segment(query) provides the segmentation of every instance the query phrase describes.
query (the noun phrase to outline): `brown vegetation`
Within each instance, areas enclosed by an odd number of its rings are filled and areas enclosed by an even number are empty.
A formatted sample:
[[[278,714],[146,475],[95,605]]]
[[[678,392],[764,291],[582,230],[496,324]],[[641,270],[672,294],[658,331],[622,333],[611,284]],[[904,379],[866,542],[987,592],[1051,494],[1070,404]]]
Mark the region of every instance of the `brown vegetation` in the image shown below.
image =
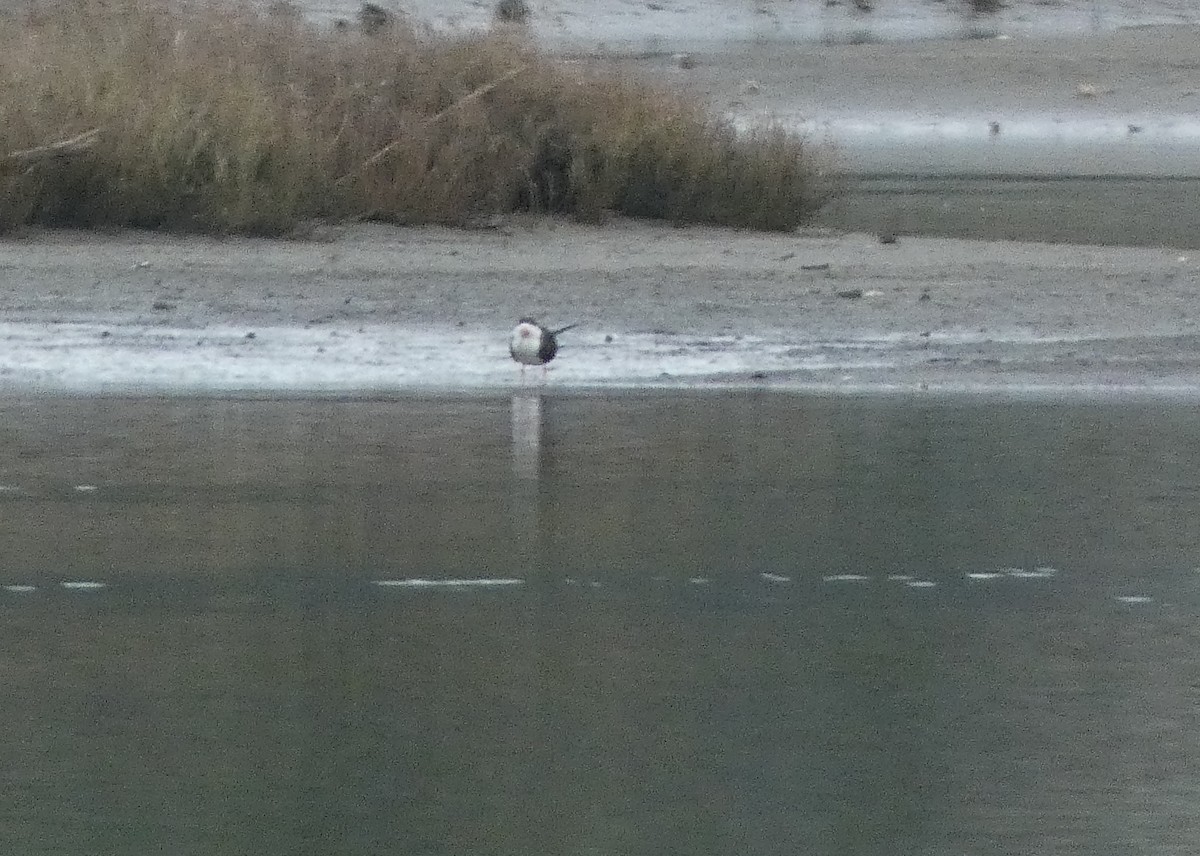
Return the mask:
[[[829,190],[802,139],[776,128],[740,133],[696,103],[625,79],[587,77],[539,54],[512,33],[452,39],[417,32],[401,18],[368,28],[319,29],[279,4],[263,14],[243,7],[178,5],[152,0],[58,0],[36,12],[0,18],[0,230],[30,224],[143,227],[269,234],[286,233],[302,220],[367,218],[400,223],[466,223],[490,214],[519,210],[568,212],[593,221],[608,212],[771,229],[791,229],[813,212]]]

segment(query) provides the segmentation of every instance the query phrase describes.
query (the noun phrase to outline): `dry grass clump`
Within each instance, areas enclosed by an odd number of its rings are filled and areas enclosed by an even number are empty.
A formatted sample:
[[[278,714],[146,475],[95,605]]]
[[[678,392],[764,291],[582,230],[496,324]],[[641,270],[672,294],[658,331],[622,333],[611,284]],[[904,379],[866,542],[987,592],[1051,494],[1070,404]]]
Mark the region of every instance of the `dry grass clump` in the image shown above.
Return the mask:
[[[25,225],[132,226],[277,235],[310,218],[367,218],[400,223],[466,224],[482,216],[518,210],[570,212],[593,221],[608,212],[771,229],[792,229],[824,200],[817,169],[800,139],[776,129],[740,135],[696,104],[628,81],[583,77],[535,53],[518,39],[498,34],[454,40],[417,33],[401,18],[368,34],[361,29],[319,30],[282,5],[274,11],[151,0],[49,0],[50,4],[0,19],[0,229]],[[72,139],[66,149],[47,146]]]

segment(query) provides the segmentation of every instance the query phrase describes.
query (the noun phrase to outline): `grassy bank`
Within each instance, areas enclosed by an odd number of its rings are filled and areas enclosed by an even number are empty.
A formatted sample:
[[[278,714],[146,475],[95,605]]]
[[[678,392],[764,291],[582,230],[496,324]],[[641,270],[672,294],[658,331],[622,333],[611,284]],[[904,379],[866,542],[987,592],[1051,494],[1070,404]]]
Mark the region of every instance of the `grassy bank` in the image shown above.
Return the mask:
[[[433,36],[396,21],[375,31],[318,29],[283,7],[264,13],[229,5],[176,5],[156,0],[60,0],[0,17],[0,230],[28,225],[127,226],[279,235],[312,218],[463,224],[494,213],[517,211],[569,212],[584,220],[601,220],[607,213],[768,229],[790,229],[806,219],[824,199],[829,185],[802,139],[774,128],[741,134],[694,102],[626,80],[585,76],[539,54],[513,32],[455,39]]]

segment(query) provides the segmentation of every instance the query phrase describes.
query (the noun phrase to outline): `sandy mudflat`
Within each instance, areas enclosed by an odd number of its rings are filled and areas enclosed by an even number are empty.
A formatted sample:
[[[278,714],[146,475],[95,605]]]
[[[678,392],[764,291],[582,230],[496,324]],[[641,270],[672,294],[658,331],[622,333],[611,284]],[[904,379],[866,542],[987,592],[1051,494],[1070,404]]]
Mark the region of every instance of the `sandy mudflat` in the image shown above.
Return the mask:
[[[710,98],[715,106],[769,115],[796,112],[817,118],[885,111],[918,116],[984,115],[998,118],[1025,113],[1050,115],[1063,120],[1127,115],[1194,114],[1200,107],[1200,28],[1193,26],[1162,26],[1109,31],[1083,37],[948,40],[852,45],[806,44],[769,42],[696,51],[694,68],[680,71],[670,56],[613,59],[614,64],[662,69],[663,79]]]
[[[1166,248],[1129,248],[910,237],[882,246],[873,234],[814,229],[793,235],[768,235],[617,221],[596,229],[548,219],[512,218],[493,231],[327,227],[315,239],[290,241],[217,240],[141,234],[33,233],[0,241],[0,388],[10,391],[135,392],[484,390],[510,388],[522,381],[506,353],[507,332],[518,315],[534,313],[550,323],[585,322],[569,334],[545,384],[561,388],[741,384],[846,390],[1030,390],[1143,391],[1200,395],[1200,331],[1196,328],[1200,252]],[[1099,33],[1085,38],[799,46],[763,41],[714,48],[686,75],[661,56],[608,60],[703,94],[721,109],[834,115],[839,110],[986,115],[980,105],[1122,121],[1136,110],[1194,112],[1200,103],[1200,39],[1194,29],[1181,27]],[[1186,193],[1162,211],[1147,197],[1137,203],[1141,233],[1153,236],[1155,219],[1177,223]],[[1107,209],[1067,200],[1064,208],[1081,222],[1106,220],[1108,241],[1115,230]],[[1074,90],[1083,81],[1097,88],[1098,95],[1080,100]],[[980,237],[1015,234],[982,221]]]
[[[545,383],[555,387],[745,384],[831,389],[1145,390],[1200,395],[1200,335],[1194,313],[1200,261],[1178,251],[919,239],[884,246],[870,236],[826,234],[769,235],[619,222],[598,229],[530,218],[490,231],[362,227],[334,230],[322,241],[291,242],[55,233],[6,242],[0,251],[2,382],[11,391],[398,391],[406,389],[503,389],[521,382],[504,348],[512,318],[534,311],[550,323],[585,322],[564,337],[562,353]]]
[[[815,142],[834,146],[842,169],[853,174],[906,176],[1194,178],[1200,176],[1200,27],[1181,25],[1118,30],[1071,38],[1024,37],[844,45],[769,42],[722,45],[689,53],[692,68],[681,68],[672,55],[590,57],[578,61],[638,74],[706,100],[713,108],[746,125],[770,121],[804,132]]]

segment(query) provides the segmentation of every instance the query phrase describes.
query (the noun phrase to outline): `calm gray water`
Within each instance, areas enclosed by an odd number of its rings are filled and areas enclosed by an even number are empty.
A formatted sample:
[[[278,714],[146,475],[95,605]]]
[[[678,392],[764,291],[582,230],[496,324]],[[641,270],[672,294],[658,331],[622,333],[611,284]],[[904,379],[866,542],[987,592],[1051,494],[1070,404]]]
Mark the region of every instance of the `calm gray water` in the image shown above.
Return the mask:
[[[1200,190],[1200,179],[1193,178],[962,176],[865,176],[848,179],[846,192],[817,214],[817,224],[834,229],[990,240],[1009,240],[1063,243],[1190,248],[1200,247],[1200,207],[1194,203]]]
[[[1200,846],[1200,525],[1200,407],[1149,402],[1077,404],[826,399],[777,394],[550,396],[379,401],[7,400],[0,409],[0,531],[5,553],[0,592],[1,851],[25,854],[938,854],[1186,854]]]

